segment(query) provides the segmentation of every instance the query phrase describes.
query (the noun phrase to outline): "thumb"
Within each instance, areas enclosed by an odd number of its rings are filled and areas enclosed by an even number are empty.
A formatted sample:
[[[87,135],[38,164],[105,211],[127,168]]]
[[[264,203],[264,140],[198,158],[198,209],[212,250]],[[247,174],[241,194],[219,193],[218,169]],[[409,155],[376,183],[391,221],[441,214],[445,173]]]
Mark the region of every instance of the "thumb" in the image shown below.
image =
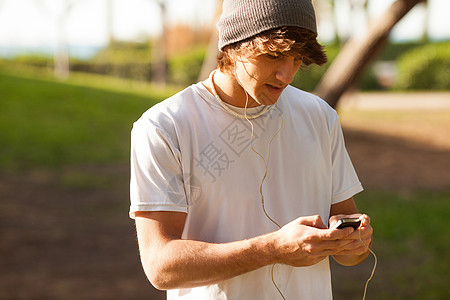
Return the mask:
[[[299,224],[317,228],[320,229],[326,229],[328,228],[324,223],[321,218],[320,215],[315,215],[313,216],[300,217],[295,221]]]

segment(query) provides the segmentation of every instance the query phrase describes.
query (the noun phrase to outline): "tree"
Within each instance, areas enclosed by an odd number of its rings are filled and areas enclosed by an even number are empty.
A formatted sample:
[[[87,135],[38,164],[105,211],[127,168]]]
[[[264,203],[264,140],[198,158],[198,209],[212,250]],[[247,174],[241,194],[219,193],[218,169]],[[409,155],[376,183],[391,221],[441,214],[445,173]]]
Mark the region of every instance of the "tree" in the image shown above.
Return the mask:
[[[332,16],[332,20],[334,33],[334,37],[335,43],[339,45],[341,44],[341,40],[339,36],[338,29],[336,12],[335,7],[335,0],[330,0],[329,3],[330,1]]]
[[[199,81],[203,80],[208,77],[209,74],[216,68],[217,64],[217,57],[219,52],[218,48],[218,44],[219,36],[217,30],[213,30],[208,47],[206,56],[202,65],[201,71],[198,79]],[[221,14],[223,0],[216,0],[216,16],[215,20],[218,20]]]
[[[108,42],[110,46],[112,44],[114,40],[113,25],[113,13],[114,7],[113,0],[106,0],[106,12],[107,14],[106,23],[108,38]]]
[[[430,18],[430,9],[428,3],[428,1],[424,1],[424,11],[425,9],[424,16],[424,31],[422,37],[422,41],[424,42],[428,42],[429,40],[429,36]]]
[[[55,15],[51,16],[56,17],[57,41],[56,49],[54,53],[54,73],[56,78],[61,79],[67,79],[69,75],[70,70],[69,61],[69,55],[67,46],[66,31],[66,23],[67,17],[76,1],[64,0],[63,4],[59,8]],[[42,0],[37,0],[38,5],[48,14],[50,14],[49,10],[44,7]]]
[[[353,86],[367,66],[375,57],[380,51],[387,41],[389,33],[396,24],[417,4],[425,0],[397,0],[390,6],[378,20],[370,23],[367,34],[361,39],[353,38],[346,43],[340,53],[327,70],[316,88],[315,93],[327,101],[332,107],[336,107],[340,98],[346,90]]]
[[[153,55],[154,53],[153,62],[154,66],[153,81],[161,85],[165,85],[167,80],[167,52],[166,37],[168,33],[167,26],[167,5],[165,0],[156,0],[157,5],[159,6],[161,17],[161,24],[162,28],[160,36],[158,42],[152,47]]]

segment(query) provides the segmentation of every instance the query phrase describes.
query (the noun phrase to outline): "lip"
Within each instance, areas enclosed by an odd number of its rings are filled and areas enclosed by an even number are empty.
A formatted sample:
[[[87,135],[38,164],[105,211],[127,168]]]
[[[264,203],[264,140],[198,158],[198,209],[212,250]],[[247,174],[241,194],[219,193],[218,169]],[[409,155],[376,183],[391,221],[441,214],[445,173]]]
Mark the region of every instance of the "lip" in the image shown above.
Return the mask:
[[[286,87],[278,87],[268,84],[266,84],[266,86],[270,93],[276,95],[281,94],[281,93],[284,89]]]

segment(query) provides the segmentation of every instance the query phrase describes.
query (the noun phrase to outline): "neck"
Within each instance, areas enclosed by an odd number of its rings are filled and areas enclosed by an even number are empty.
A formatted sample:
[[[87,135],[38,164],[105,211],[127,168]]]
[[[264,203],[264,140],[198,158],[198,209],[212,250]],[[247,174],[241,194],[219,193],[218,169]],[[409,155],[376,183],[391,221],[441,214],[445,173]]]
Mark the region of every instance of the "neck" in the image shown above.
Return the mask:
[[[236,77],[233,75],[228,73],[224,73],[219,70],[215,70],[212,78],[214,79],[209,83],[214,85],[216,91],[219,96],[225,103],[238,107],[244,108],[246,105],[247,97],[247,93],[240,84]],[[248,96],[248,100],[247,107],[254,107],[261,106],[250,96]]]

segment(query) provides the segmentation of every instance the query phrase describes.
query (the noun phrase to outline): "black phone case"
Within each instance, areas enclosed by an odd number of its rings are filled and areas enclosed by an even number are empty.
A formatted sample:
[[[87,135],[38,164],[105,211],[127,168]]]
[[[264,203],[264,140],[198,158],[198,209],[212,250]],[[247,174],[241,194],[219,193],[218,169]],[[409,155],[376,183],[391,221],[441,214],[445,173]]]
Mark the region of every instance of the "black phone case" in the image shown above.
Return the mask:
[[[337,222],[341,223],[335,228],[340,229],[347,227],[353,227],[355,230],[360,226],[361,222],[359,219],[342,219]]]

